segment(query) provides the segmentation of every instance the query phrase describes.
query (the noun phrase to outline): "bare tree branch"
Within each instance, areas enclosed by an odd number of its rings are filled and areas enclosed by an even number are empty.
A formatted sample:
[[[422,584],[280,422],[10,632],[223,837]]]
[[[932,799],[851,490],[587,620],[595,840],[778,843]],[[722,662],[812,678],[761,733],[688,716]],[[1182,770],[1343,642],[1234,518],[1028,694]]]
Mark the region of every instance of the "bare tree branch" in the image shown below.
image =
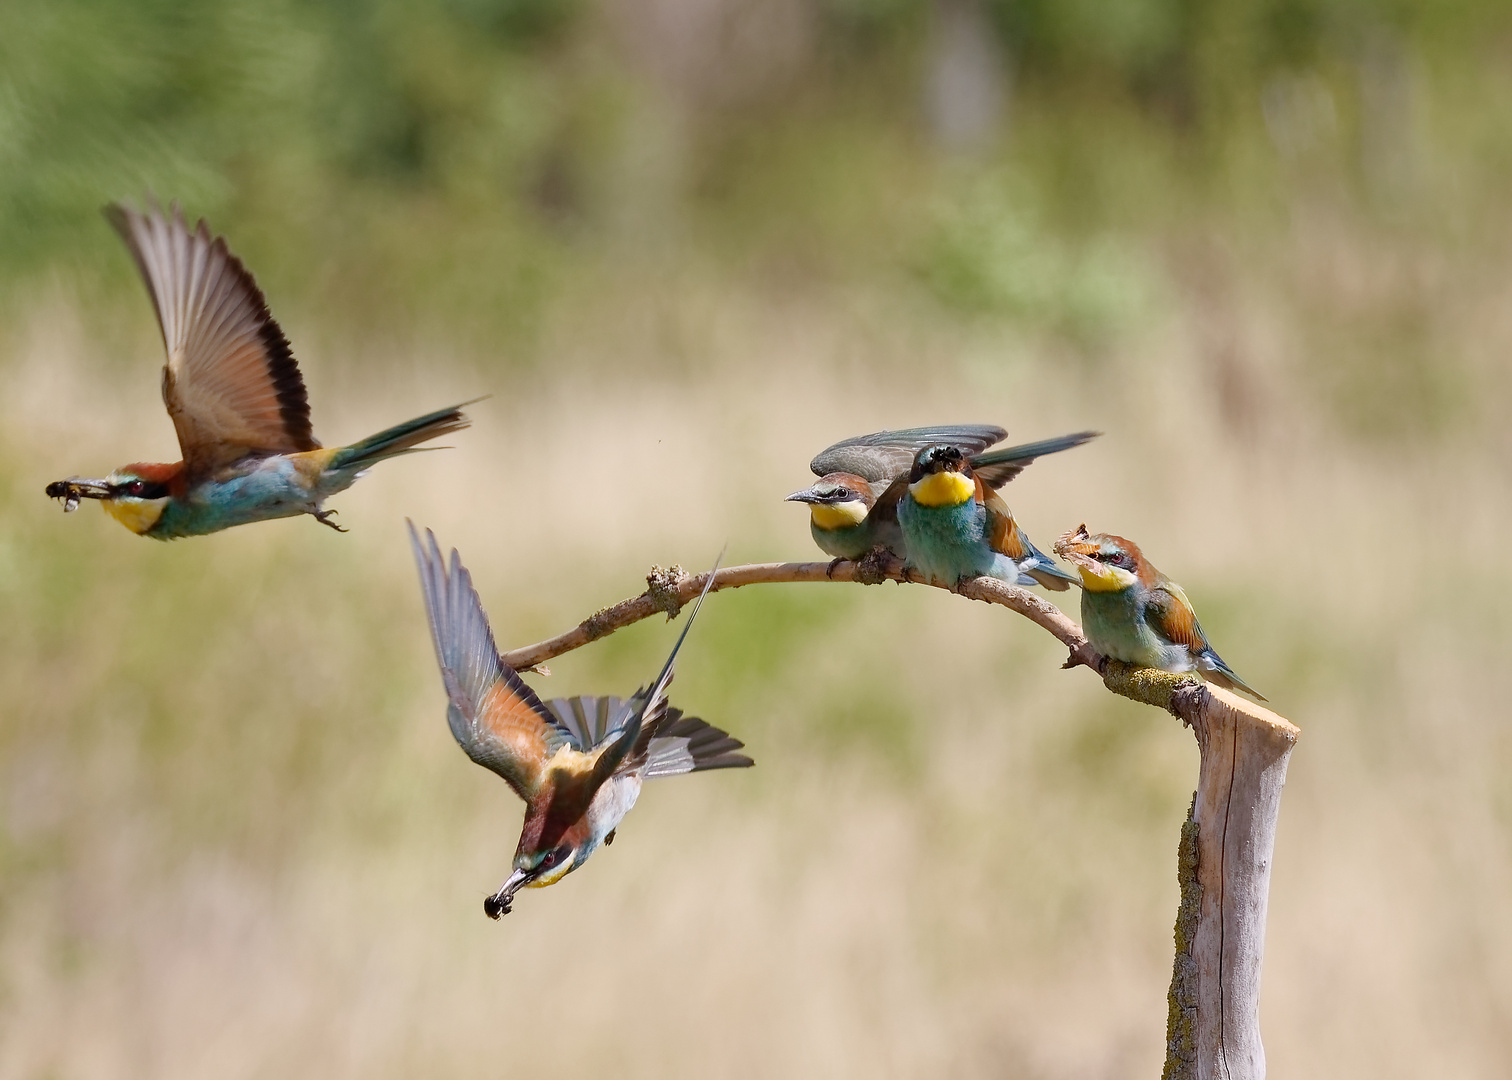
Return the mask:
[[[1263,1080],[1266,1064],[1258,1024],[1258,1004],[1271,857],[1287,763],[1300,731],[1278,714],[1191,676],[1141,668],[1102,657],[1091,647],[1079,625],[1050,602],[1022,588],[987,578],[974,578],[955,590],[960,596],[1013,609],[1050,633],[1070,651],[1065,667],[1085,666],[1098,673],[1109,691],[1171,712],[1193,728],[1201,753],[1199,784],[1183,836],[1180,863],[1183,899],[1177,925],[1177,955],[1171,991],[1166,1077],[1176,1080]],[[602,610],[557,637],[503,654],[504,661],[517,669],[530,669],[661,611],[672,617],[702,590],[708,574],[686,575],[677,566],[652,568],[646,592]],[[712,591],[767,583],[909,581],[897,560],[878,552],[858,562],[749,564],[717,570]]]
[[[502,659],[517,670],[529,669],[662,611],[670,618],[701,592],[709,574],[687,575],[677,566],[669,568],[653,567],[645,593],[598,611],[576,627],[551,639],[504,653]],[[841,582],[877,584],[887,580],[918,583],[918,579],[905,576],[897,559],[875,560],[869,558],[858,562],[763,563],[728,567],[716,571],[713,592],[755,584]],[[1098,670],[1102,659],[1090,646],[1078,625],[1051,603],[1022,588],[984,577],[964,582],[958,594],[980,601],[1008,607],[1041,626],[1068,647],[1075,662]]]

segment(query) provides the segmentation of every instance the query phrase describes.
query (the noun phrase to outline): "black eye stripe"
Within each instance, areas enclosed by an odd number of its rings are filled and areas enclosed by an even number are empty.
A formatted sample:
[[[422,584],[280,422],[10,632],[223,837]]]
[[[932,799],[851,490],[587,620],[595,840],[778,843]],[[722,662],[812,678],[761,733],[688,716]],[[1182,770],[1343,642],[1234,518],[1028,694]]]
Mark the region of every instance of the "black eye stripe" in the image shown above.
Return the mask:
[[[126,483],[116,489],[121,493],[132,497],[152,499],[167,497],[169,493],[166,485],[138,479]]]

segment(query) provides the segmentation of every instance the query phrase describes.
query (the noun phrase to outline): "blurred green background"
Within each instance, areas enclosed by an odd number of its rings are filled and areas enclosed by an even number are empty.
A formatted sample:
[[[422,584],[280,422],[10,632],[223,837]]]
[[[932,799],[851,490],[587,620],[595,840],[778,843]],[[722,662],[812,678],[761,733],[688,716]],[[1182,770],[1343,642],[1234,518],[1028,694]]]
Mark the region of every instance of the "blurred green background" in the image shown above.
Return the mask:
[[[1037,465],[1005,492],[1041,547],[1078,522],[1128,535],[1188,590],[1223,656],[1300,726],[1275,857],[1262,1023],[1275,1076],[1501,1077],[1512,1054],[1512,741],[1504,692],[1512,587],[1487,545],[1511,528],[1512,15],[1491,0],[1373,3],[1362,0],[340,0],[8,0],[0,12],[0,1078],[524,1075],[1113,1078],[1156,1075],[1163,1057],[1177,833],[1197,774],[1194,740],[1169,717],[1107,694],[1026,621],[921,587],[772,586],[715,597],[689,642],[673,698],[748,741],[758,768],[649,786],[611,852],[495,925],[478,911],[514,851],[519,803],[452,745],[401,521],[409,515],[464,552],[503,645],[528,644],[636,590],[652,564],[812,557],[804,511],[781,501],[830,441],[890,425],[992,421],[1025,440],[1095,426],[1105,439]],[[98,207],[150,191],[208,219],[257,274],[304,367],[320,438],[347,442],[416,412],[488,392],[454,450],[386,465],[337,502],[350,536],[290,520],[167,545],[136,539],[89,506],[67,519],[41,495],[46,481],[177,454],[157,393],[161,343],[143,289]],[[650,621],[554,663],[542,695],[628,691],[655,671],[676,629]]]

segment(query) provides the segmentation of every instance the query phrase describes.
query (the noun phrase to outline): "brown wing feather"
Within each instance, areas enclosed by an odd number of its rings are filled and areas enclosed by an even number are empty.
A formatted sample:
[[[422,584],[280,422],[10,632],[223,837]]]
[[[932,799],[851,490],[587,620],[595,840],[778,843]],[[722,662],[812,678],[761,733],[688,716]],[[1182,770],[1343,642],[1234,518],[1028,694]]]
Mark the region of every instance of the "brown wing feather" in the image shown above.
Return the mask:
[[[191,232],[176,205],[167,217],[155,204],[142,213],[117,204],[106,209],[106,215],[128,245],[147,284],[156,309],[167,353],[162,385],[164,402],[174,423],[188,471],[197,479],[249,453],[292,453],[320,448],[312,433],[306,389],[288,343],[249,271],[227,248],[224,238],[213,237],[202,219]]]
[[[473,739],[463,747],[473,760],[501,775],[522,798],[528,799],[539,788],[545,764],[561,741],[544,706],[534,692],[516,677],[512,679],[501,677],[484,693],[473,722]]]
[[[1161,579],[1152,591],[1148,617],[1164,636],[1175,643],[1187,646],[1197,652],[1207,648],[1207,643],[1193,608],[1180,586],[1166,579]]]
[[[1027,552],[1020,539],[1016,524],[1009,507],[998,493],[984,484],[982,478],[976,477],[977,498],[985,507],[987,515],[987,535],[989,546],[995,551],[1017,561],[1024,558]]]

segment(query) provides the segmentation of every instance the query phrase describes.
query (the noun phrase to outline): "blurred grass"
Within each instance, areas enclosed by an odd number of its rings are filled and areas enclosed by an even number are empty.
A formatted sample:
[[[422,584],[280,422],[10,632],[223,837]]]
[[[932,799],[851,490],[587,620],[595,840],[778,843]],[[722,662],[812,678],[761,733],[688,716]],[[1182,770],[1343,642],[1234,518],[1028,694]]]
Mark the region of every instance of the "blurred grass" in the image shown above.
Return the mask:
[[[986,4],[1004,105],[985,129],[944,125],[926,87],[948,53],[947,6],[906,0],[702,4],[440,0],[335,5],[17,0],[0,21],[0,684],[0,1077],[570,1074],[1148,1076],[1161,1058],[1177,831],[1195,780],[1196,748],[1171,719],[1108,696],[1024,621],[919,588],[799,586],[744,590],[711,600],[681,664],[674,699],[748,741],[758,769],[651,786],[612,851],[496,926],[477,914],[512,853],[519,804],[451,744],[401,527],[407,514],[464,552],[504,645],[537,640],[636,590],[649,565],[811,556],[802,508],[780,504],[823,444],[882,426],[992,418],[1026,438],[1092,426],[1107,438],[1031,470],[1008,494],[1040,545],[1079,521],[1131,535],[1190,592],[1223,655],[1302,727],[1275,860],[1263,1024],[1277,1076],[1500,1076],[1512,990],[1512,799],[1499,672],[1511,634],[1507,584],[1458,553],[1508,529],[1509,223],[1502,187],[1512,148],[1506,13],[1490,3]],[[164,546],[134,539],[89,506],[65,518],[39,494],[47,480],[174,452],[157,394],[158,338],[127,257],[96,214],[100,203],[152,190],[208,217],[255,270],[304,364],[321,438],[346,442],[419,409],[491,391],[455,450],[387,465],[339,500],[347,537],[295,520]],[[543,695],[630,691],[657,668],[677,630],[654,619],[553,663]]]

